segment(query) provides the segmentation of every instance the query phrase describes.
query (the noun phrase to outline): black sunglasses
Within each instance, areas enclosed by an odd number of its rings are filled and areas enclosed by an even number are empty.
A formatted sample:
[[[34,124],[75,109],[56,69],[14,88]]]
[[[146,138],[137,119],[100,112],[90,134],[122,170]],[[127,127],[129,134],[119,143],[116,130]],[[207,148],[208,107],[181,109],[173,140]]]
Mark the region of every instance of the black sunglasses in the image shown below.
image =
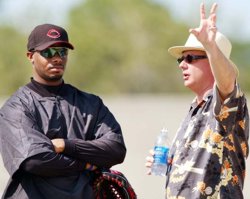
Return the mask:
[[[183,56],[177,59],[177,63],[180,64],[184,59],[185,61],[185,62],[189,63],[189,64],[193,62],[195,60],[204,59],[208,57],[205,55],[191,55],[187,54],[189,55]]]
[[[51,47],[53,48],[48,48],[44,50],[40,51],[40,55],[44,57],[45,58],[51,58],[55,56],[57,53],[61,58],[67,56],[68,54],[68,49],[63,47]]]

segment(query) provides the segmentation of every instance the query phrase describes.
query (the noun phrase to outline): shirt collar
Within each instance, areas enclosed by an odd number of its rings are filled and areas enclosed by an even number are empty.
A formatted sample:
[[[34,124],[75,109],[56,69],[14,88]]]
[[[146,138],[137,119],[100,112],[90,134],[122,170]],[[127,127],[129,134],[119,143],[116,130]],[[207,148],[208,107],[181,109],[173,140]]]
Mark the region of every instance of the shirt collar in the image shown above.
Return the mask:
[[[211,89],[207,90],[204,95],[203,97],[203,101],[207,102],[206,101],[210,98],[211,95],[212,97],[213,91],[212,87]],[[197,104],[197,96],[193,99],[192,104]]]

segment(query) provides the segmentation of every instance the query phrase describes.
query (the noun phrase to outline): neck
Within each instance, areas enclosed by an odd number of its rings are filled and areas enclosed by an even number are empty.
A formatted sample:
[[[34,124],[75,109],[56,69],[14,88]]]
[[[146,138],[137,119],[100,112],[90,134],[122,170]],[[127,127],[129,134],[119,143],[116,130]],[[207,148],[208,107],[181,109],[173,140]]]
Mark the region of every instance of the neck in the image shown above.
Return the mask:
[[[196,95],[196,100],[197,104],[200,104],[205,98],[211,90],[213,88],[208,88],[210,89],[207,89],[203,92],[199,94]]]
[[[63,80],[62,78],[61,78],[57,80],[47,80],[40,78],[38,78],[35,76],[32,78],[37,82],[44,85],[51,86],[58,86],[62,84]]]

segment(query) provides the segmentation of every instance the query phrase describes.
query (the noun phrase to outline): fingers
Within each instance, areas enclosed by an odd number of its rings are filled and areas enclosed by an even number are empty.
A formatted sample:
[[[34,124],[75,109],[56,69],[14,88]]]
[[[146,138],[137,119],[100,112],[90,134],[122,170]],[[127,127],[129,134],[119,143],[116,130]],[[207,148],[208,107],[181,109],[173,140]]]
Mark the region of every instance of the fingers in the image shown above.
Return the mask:
[[[151,175],[151,169],[153,162],[146,162],[145,166],[146,166],[147,169],[148,167],[147,173],[145,174],[150,175]]]
[[[154,154],[154,150],[150,150],[149,153],[150,155],[146,157],[146,161],[145,166],[148,168],[147,175],[151,175],[151,168],[154,161],[154,156],[153,158]]]
[[[200,16],[201,20],[206,19],[205,8],[205,7],[204,3],[201,3],[200,6]]]
[[[149,175],[153,174],[151,173],[151,169],[149,169],[146,174]]]
[[[206,19],[205,7],[204,3],[201,3],[200,6],[200,26],[197,28],[193,28],[189,29],[189,33],[190,33],[196,36],[197,37],[201,31],[203,27],[203,23]]]
[[[206,16],[205,7],[204,3],[201,3],[200,6],[200,18],[202,19],[206,19]],[[217,3],[214,3],[211,8],[210,13],[210,15],[212,15],[216,14],[216,10],[218,5]]]
[[[97,169],[97,166],[93,165],[89,163],[86,163],[85,169],[91,171],[93,171]]]
[[[217,31],[216,22],[216,15],[217,3],[214,3],[212,6],[210,12],[210,14],[207,18],[206,16],[205,5],[206,4],[202,3],[200,5],[200,26],[197,28],[190,29],[189,32],[197,37],[199,37],[199,34],[203,33],[207,31],[210,32],[210,31],[215,32]]]
[[[206,15],[204,2],[203,4],[202,2],[200,5],[200,16],[201,20],[202,20],[206,19]],[[211,18],[216,19],[216,10],[218,6],[218,4],[216,3],[214,3],[211,8],[210,12],[210,16]]]
[[[54,147],[56,153],[62,153],[64,151],[65,147],[65,143],[64,139],[58,138],[54,139],[51,140],[51,141]]]
[[[209,31],[217,32],[215,31],[217,31],[216,22],[216,10],[218,5],[216,4],[218,3],[214,3],[211,8],[210,13],[209,22],[210,22],[208,27]]]
[[[145,166],[149,168],[151,168],[152,165],[154,161],[154,150],[151,149],[149,152],[150,155],[146,157],[146,162]]]
[[[216,22],[216,14],[213,14],[210,19],[211,21],[211,26],[215,26]]]
[[[152,148],[149,152],[151,156],[154,156],[154,150]]]
[[[211,8],[210,13],[210,15],[212,15],[216,13],[216,11],[218,4],[216,3],[214,3]]]
[[[191,33],[197,37],[199,33],[199,30],[195,29],[189,29],[189,33]]]
[[[211,11],[210,9],[210,14],[211,26],[215,26],[216,22],[216,10],[218,5],[216,4],[218,3],[214,3],[212,6]]]
[[[146,157],[146,161],[145,165],[147,168],[151,168],[152,165],[154,161],[154,158],[152,156],[148,156]]]
[[[211,31],[216,32],[217,31],[217,27],[214,25],[215,26],[210,26],[208,30]]]

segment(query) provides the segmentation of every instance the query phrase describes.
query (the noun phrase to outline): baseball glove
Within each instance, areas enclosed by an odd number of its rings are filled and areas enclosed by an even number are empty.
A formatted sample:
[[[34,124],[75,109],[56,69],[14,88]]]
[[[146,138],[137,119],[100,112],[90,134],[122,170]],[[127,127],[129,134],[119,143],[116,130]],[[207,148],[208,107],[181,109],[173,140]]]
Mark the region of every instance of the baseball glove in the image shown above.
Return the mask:
[[[95,175],[93,183],[93,188],[95,196],[95,199],[136,199],[137,197],[132,187],[125,176],[120,172],[115,170],[107,170],[103,171],[99,171],[95,173]]]

